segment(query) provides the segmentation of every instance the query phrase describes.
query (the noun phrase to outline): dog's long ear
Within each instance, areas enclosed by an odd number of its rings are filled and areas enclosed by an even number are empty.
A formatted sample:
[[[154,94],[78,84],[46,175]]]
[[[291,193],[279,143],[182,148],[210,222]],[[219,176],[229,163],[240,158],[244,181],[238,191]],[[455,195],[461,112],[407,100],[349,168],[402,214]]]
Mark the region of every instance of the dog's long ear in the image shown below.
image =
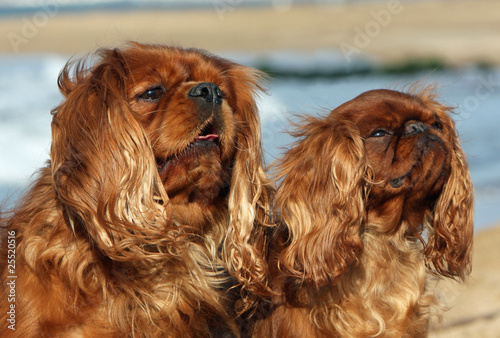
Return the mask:
[[[328,119],[307,118],[294,136],[303,138],[287,152],[277,166],[277,179],[283,179],[276,196],[276,207],[289,231],[289,244],[281,254],[279,263],[283,271],[299,279],[319,285],[335,282],[350,265],[356,261],[363,248],[360,236],[360,228],[364,220],[365,200],[365,183],[367,172],[367,165],[363,141],[356,126],[349,121],[337,120],[331,115]]]
[[[471,259],[473,235],[473,225],[474,191],[467,164],[466,157],[460,145],[455,125],[448,113],[451,109],[443,106],[436,102],[430,93],[423,93],[423,98],[428,105],[433,106],[433,110],[437,113],[443,125],[443,133],[447,135],[451,148],[451,173],[435,206],[431,222],[432,230],[425,253],[431,267],[441,275],[452,278],[458,277],[463,280],[471,273]]]
[[[101,60],[94,66],[87,70],[83,61],[75,66],[67,65],[59,77],[59,87],[65,98],[62,104],[53,111],[52,130],[51,165],[54,188],[67,213],[67,217],[75,231],[82,230],[90,235],[95,245],[108,256],[118,260],[129,260],[140,259],[147,242],[153,247],[167,235],[159,233],[159,228],[163,229],[166,221],[166,205],[168,201],[157,171],[155,160],[145,131],[135,118],[127,100],[125,83],[128,73],[123,55],[119,50],[103,50],[100,54]]]
[[[258,294],[266,293],[267,264],[265,260],[266,238],[266,229],[269,223],[268,218],[273,187],[269,182],[264,172],[261,140],[260,119],[255,101],[255,97],[261,89],[262,74],[256,70],[232,63],[226,72],[234,81],[233,95],[228,98],[230,106],[234,109],[237,133],[236,140],[236,153],[234,161],[228,205],[230,220],[230,226],[226,234],[223,249],[223,257],[231,273],[238,278],[244,288]]]

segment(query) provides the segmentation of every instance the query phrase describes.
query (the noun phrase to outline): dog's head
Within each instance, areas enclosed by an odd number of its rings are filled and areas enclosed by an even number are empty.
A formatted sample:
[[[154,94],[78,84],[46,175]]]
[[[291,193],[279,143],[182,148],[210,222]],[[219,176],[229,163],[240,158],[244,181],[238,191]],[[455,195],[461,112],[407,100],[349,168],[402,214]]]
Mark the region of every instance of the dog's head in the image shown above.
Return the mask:
[[[282,254],[283,266],[320,284],[335,280],[356,260],[363,248],[360,236],[367,225],[379,232],[389,234],[403,229],[403,233],[417,236],[426,224],[431,231],[425,252],[430,266],[443,276],[463,278],[469,271],[470,250],[472,241],[472,226],[473,191],[464,154],[460,147],[454,124],[449,114],[450,109],[437,102],[429,90],[411,94],[388,90],[373,90],[365,93],[333,110],[326,118],[308,118],[297,134],[303,138],[285,156],[279,166],[279,176],[284,178],[277,195],[277,205],[290,231],[291,236],[290,245]]]
[[[74,66],[68,65],[60,75],[59,86],[65,98],[63,103],[54,111],[51,159],[54,186],[71,219],[80,222],[102,251],[111,256],[146,250],[129,237],[138,234],[160,246],[171,231],[186,227],[218,244],[224,242],[224,253],[230,269],[238,275],[240,271],[262,271],[263,264],[251,243],[259,224],[265,216],[270,190],[263,173],[259,118],[254,100],[260,88],[261,74],[255,70],[213,55],[201,50],[149,45],[133,44],[123,49],[103,49],[96,54],[97,61],[91,67],[82,62]],[[246,263],[258,268],[247,268]]]

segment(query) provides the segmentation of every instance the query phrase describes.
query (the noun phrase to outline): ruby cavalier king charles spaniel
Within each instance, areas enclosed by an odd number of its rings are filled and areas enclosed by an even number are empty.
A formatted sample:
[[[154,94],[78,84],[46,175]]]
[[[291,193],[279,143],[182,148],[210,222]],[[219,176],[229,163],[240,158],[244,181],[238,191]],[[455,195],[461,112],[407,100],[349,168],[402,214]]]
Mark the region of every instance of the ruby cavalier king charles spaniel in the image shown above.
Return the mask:
[[[428,283],[432,275],[462,280],[469,276],[473,230],[473,189],[466,162],[450,113],[451,109],[438,102],[431,89],[414,86],[409,93],[387,90],[368,91],[335,109],[327,117],[305,117],[295,134],[299,139],[293,148],[288,150],[275,168],[278,181],[282,180],[275,197],[275,207],[283,222],[275,233],[269,257],[272,288],[277,292],[270,307],[264,304],[261,318],[254,317],[254,337],[427,337],[429,314],[438,301]]]
[[[259,119],[254,98],[261,89],[259,72],[200,50],[131,43],[123,49],[101,49],[91,60],[69,63],[61,73],[58,82],[64,100],[53,112],[50,160],[14,211],[2,220],[2,248],[0,311],[0,336],[39,337],[204,337],[238,333],[229,301],[224,290],[230,274],[240,286],[240,302],[265,289],[266,265],[262,240],[267,223],[267,212],[272,186],[267,181],[263,170]],[[10,302],[12,290],[5,282],[15,278],[15,301]],[[13,318],[9,311],[14,311],[14,332],[5,324]]]

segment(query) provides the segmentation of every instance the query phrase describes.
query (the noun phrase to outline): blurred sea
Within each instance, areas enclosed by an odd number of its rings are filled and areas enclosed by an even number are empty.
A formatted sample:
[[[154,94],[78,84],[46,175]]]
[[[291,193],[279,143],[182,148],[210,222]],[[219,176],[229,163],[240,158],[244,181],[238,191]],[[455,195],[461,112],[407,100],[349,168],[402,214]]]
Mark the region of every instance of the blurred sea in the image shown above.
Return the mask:
[[[291,119],[298,114],[326,114],[335,107],[367,90],[379,88],[400,88],[409,83],[420,80],[424,83],[436,83],[440,89],[440,96],[443,102],[456,108],[455,119],[468,160],[476,192],[476,230],[485,228],[500,220],[500,111],[500,69],[492,68],[487,69],[472,67],[465,69],[394,75],[359,75],[336,78],[313,78],[301,77],[272,79],[267,85],[267,94],[263,94],[259,100],[262,122],[263,145],[267,162],[272,162],[292,140],[286,133]],[[45,54],[41,55],[0,55],[0,201],[10,200],[11,204],[33,177],[33,173],[49,159],[51,110],[60,102],[61,96],[58,91],[56,81],[59,72],[67,60],[66,56]],[[288,52],[281,52],[265,56],[266,62],[274,67],[309,72],[312,64],[315,72],[338,64],[339,56],[328,51],[309,54],[299,54]],[[244,64],[254,66],[262,63],[262,56],[233,53],[223,55]]]

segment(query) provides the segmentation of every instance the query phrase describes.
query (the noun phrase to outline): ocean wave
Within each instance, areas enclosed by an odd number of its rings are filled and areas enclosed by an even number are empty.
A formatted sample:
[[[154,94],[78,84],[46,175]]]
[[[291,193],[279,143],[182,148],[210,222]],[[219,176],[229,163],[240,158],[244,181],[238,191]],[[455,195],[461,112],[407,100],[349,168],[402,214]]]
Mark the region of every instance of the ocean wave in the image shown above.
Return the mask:
[[[500,136],[498,132],[500,117],[498,110],[500,106],[500,70],[495,69],[487,72],[477,69],[454,70],[429,74],[352,76],[341,79],[297,79],[289,80],[271,79],[268,85],[268,93],[262,95],[259,104],[262,117],[262,131],[263,145],[267,164],[278,157],[292,140],[287,133],[290,121],[296,114],[323,114],[364,91],[377,88],[396,88],[423,78],[429,82],[436,82],[440,88],[440,96],[443,101],[457,108],[455,118],[464,150],[467,154],[473,180],[476,187],[476,225],[480,228],[500,219],[500,155]],[[10,195],[17,196],[33,178],[33,173],[49,160],[51,109],[62,101],[57,86],[57,76],[67,60],[61,55],[32,55],[0,56],[0,153],[0,202]],[[283,64],[299,68],[301,63],[309,65],[312,61],[303,55],[295,60],[292,53],[282,53]],[[235,54],[231,58],[252,66],[258,58],[245,59]],[[271,59],[279,65],[279,58],[275,56]],[[315,55],[317,61],[324,56]]]

